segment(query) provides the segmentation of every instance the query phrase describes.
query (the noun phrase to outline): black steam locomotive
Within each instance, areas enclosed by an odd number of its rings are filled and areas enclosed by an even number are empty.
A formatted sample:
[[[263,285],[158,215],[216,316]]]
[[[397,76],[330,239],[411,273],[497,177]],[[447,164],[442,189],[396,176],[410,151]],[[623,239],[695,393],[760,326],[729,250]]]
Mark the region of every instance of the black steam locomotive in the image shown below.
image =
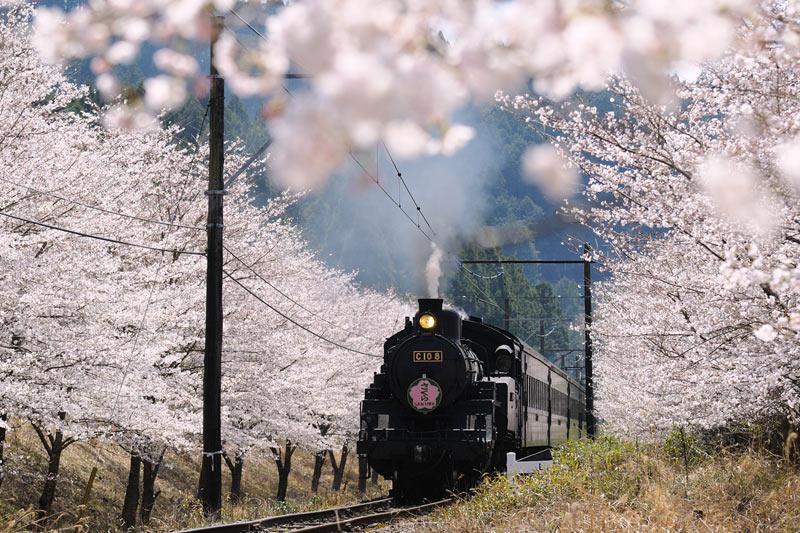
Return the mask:
[[[435,498],[448,491],[460,491],[471,488],[484,472],[504,468],[506,453],[513,451],[522,456],[542,450],[565,440],[584,437],[586,428],[583,387],[511,333],[475,318],[462,319],[456,311],[443,309],[441,299],[419,299],[419,310],[413,319],[406,318],[405,328],[387,339],[384,346],[384,362],[365,395],[361,408],[361,423],[357,452],[366,457],[370,467],[393,482],[393,495],[403,499]]]

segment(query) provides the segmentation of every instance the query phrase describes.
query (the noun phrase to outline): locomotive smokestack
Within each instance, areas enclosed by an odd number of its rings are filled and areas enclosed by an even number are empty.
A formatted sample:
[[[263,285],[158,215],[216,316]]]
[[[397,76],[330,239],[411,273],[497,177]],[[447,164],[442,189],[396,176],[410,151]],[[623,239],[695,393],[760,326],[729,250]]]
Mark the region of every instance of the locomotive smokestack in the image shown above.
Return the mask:
[[[419,313],[432,312],[438,312],[442,310],[443,300],[439,298],[418,298],[419,308]]]

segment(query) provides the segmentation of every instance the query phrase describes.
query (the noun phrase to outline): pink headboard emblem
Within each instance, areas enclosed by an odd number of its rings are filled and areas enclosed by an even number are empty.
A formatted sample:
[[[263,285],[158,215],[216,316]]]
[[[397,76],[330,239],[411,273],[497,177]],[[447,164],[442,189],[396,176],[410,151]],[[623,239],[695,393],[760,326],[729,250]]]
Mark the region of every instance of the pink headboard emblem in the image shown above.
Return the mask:
[[[440,387],[437,382],[428,378],[423,373],[423,376],[414,381],[408,388],[408,401],[412,408],[422,413],[427,413],[437,408],[441,401],[442,392]]]

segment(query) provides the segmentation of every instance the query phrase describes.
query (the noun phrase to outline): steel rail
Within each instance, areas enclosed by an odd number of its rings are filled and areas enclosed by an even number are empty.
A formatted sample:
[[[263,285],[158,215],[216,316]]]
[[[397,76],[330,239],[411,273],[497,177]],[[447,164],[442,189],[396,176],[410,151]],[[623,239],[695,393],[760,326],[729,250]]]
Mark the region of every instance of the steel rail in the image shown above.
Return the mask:
[[[445,499],[439,501],[408,507],[399,508],[372,514],[342,519],[338,518],[334,521],[326,523],[313,525],[304,528],[291,530],[292,533],[321,533],[343,531],[375,524],[387,522],[406,515],[409,517],[421,515],[434,510],[439,507],[451,503],[453,499]]]
[[[210,525],[198,528],[183,530],[175,533],[199,533],[203,532],[216,533],[240,533],[258,531],[271,527],[292,525],[292,523],[336,519],[337,516],[344,515],[354,512],[360,512],[389,504],[393,501],[392,497],[346,506],[313,511],[280,515],[250,521],[246,521],[224,524]]]

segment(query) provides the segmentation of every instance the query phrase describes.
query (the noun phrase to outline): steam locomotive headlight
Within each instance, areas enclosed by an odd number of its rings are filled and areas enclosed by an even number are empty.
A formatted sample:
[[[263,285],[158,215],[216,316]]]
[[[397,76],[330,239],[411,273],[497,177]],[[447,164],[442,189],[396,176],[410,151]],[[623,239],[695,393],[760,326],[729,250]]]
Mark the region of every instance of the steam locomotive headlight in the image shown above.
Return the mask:
[[[419,325],[422,329],[429,330],[436,326],[436,320],[434,316],[430,314],[422,314],[418,320]]]

